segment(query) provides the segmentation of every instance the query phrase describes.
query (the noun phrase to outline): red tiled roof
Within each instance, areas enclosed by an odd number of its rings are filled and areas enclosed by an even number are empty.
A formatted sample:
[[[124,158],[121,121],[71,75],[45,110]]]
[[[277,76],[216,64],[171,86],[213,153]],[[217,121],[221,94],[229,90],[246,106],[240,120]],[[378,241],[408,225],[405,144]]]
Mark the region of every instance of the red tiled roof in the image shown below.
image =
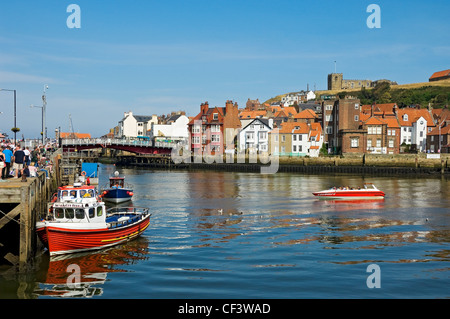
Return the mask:
[[[412,126],[412,123],[422,116],[427,122],[427,126],[435,126],[435,125],[431,116],[427,109],[418,109],[408,108],[398,109],[398,119],[401,126]],[[408,118],[405,122],[404,118],[404,114],[408,115]]]
[[[91,135],[88,133],[74,133],[64,132],[60,132],[60,137],[63,138],[72,138],[72,134],[76,136],[75,137],[80,139],[91,138]]]
[[[439,78],[441,77],[450,76],[450,69],[447,70],[441,71],[439,71],[434,73],[430,78],[431,79]]]
[[[446,125],[448,126],[442,127],[441,128],[439,133],[439,125],[430,132],[426,135],[449,135],[450,133],[450,125]]]
[[[313,119],[318,117],[316,113],[312,110],[310,109],[306,109],[302,111],[294,116],[294,118],[299,119]]]

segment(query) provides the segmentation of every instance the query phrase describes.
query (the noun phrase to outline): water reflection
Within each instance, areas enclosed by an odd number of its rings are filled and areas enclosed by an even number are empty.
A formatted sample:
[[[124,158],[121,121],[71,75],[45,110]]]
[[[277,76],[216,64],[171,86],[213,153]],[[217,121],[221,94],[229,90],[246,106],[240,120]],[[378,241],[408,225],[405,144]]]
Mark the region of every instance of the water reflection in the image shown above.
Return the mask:
[[[96,252],[82,253],[50,257],[49,255],[44,255],[40,268],[43,269],[37,279],[39,283],[39,288],[35,289],[34,294],[38,296],[67,297],[74,298],[84,298],[102,295],[103,291],[102,285],[106,282],[108,273],[113,272],[126,272],[126,266],[148,258],[148,240],[145,238],[139,238],[126,244]]]

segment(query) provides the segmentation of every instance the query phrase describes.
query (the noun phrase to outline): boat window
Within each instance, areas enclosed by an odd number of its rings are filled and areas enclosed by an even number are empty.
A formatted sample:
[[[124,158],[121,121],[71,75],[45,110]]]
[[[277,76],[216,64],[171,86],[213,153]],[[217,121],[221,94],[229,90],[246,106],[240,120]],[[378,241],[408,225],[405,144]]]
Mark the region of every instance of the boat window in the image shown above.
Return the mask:
[[[75,197],[76,199],[77,195],[77,191],[75,190],[71,191],[70,190],[70,195],[71,197]]]
[[[76,209],[75,211],[75,215],[77,219],[84,219],[85,215],[84,209]]]
[[[95,212],[94,208],[89,208],[89,218],[94,218],[95,216]]]
[[[100,207],[97,207],[97,216],[102,216],[103,211],[102,210],[102,206],[98,206]]]
[[[87,197],[85,196],[86,194],[86,190],[80,190],[80,197]]]
[[[64,210],[60,208],[56,208],[55,211],[55,217],[58,218],[64,218]]]
[[[89,189],[88,192],[88,193],[90,196],[91,197],[95,197],[95,193],[93,189]]]
[[[68,196],[68,191],[62,191],[61,194],[62,197],[64,197]]]
[[[65,217],[68,219],[73,219],[74,217],[74,209],[68,208],[70,209],[66,209],[65,212]]]

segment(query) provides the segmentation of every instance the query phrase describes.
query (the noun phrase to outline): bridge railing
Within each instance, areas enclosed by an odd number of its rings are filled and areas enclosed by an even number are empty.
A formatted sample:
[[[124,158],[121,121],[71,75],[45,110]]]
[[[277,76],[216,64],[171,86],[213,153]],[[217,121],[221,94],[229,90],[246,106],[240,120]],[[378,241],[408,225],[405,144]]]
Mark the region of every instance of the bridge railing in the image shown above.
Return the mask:
[[[176,147],[177,143],[161,142],[157,142],[153,143],[153,141],[145,140],[126,139],[106,138],[93,138],[89,139],[62,139],[62,145],[78,145],[82,146],[83,145],[104,145],[102,146],[115,145],[134,146],[151,147],[171,148]]]

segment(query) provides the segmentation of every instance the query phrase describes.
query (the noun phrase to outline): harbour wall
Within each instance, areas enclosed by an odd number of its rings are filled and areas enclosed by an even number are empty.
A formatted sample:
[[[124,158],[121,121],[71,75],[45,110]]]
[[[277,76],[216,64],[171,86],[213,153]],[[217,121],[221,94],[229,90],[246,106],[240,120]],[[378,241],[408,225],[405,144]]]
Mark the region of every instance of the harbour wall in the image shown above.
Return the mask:
[[[12,266],[19,272],[24,273],[33,266],[33,261],[37,251],[41,248],[35,232],[36,221],[43,216],[47,209],[47,205],[52,195],[56,190],[60,183],[59,164],[59,156],[55,153],[52,157],[53,164],[53,173],[48,175],[43,171],[38,172],[37,177],[17,178],[19,179],[11,178],[0,183],[0,265]]]
[[[441,158],[435,159],[427,158],[426,154],[400,154],[390,155],[368,154],[354,154],[356,155],[334,156],[328,156],[315,158],[303,157],[279,157],[276,172],[296,172],[316,174],[326,173],[327,174],[352,174],[375,175],[407,175],[411,176],[420,175],[450,176],[450,154],[441,154]],[[272,163],[262,164],[257,160],[252,161],[247,157],[239,164],[236,159],[231,163],[223,159],[222,163],[215,162],[210,164],[203,161],[200,163],[192,158],[190,163],[184,163],[175,164],[170,157],[143,155],[128,155],[118,156],[116,164],[120,166],[126,166],[167,169],[186,169],[190,170],[203,169],[227,171],[260,172],[262,166],[268,166]]]

